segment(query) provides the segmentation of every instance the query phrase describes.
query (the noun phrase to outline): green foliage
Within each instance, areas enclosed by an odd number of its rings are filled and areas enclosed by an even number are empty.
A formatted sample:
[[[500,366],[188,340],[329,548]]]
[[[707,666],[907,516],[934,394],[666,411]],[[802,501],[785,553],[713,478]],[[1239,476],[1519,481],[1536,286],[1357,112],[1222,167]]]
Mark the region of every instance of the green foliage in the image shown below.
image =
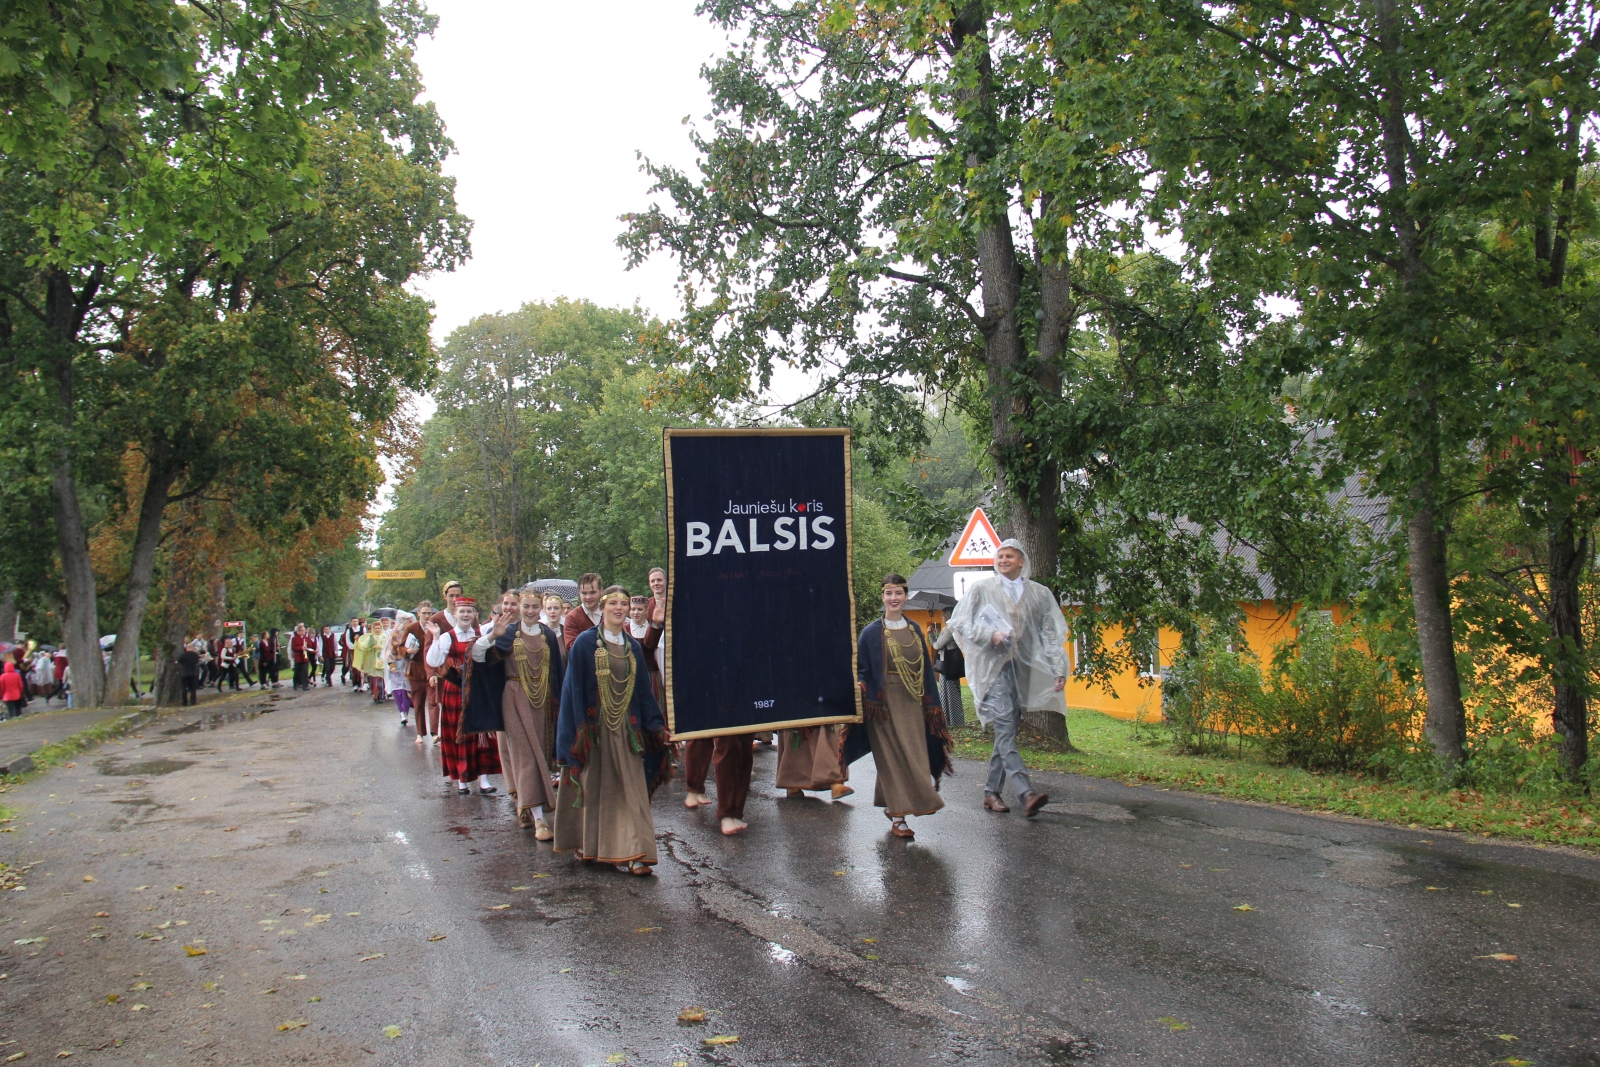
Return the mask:
[[[886,506],[858,491],[854,496],[852,519],[852,572],[858,629],[882,614],[882,578],[891,571],[908,577],[921,560],[914,550],[913,540],[904,526],[894,520]]]
[[[428,569],[427,583],[391,583],[395,597],[437,597],[442,580],[454,577],[482,596],[538,576],[573,576],[589,570],[642,589],[649,566],[662,564],[666,552],[661,429],[704,424],[706,414],[683,401],[670,372],[640,342],[652,326],[637,309],[605,309],[588,302],[563,300],[527,305],[510,314],[481,316],[453,333],[445,344],[438,412],[429,422],[379,533],[380,554],[385,567]]]
[[[1312,770],[1346,772],[1384,768],[1395,752],[1410,751],[1417,737],[1418,701],[1416,691],[1398,680],[1353,626],[1333,624],[1318,612],[1300,612],[1296,640],[1280,647],[1266,673],[1248,650],[1234,650],[1225,631],[1210,632],[1181,654],[1163,682],[1163,709],[1180,752],[1225,751],[1231,734],[1241,754],[1247,743],[1270,762]]]

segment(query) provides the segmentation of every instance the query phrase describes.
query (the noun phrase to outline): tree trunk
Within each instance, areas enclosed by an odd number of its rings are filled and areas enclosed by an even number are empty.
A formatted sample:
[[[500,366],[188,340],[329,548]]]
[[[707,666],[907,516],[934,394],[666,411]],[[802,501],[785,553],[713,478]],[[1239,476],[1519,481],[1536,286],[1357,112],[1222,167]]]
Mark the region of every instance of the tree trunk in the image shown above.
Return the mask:
[[[65,597],[60,622],[71,668],[74,706],[93,707],[102,704],[104,676],[100,648],[96,582],[90,557],[87,529],[81,510],[68,442],[72,439],[74,412],[74,358],[76,338],[98,283],[91,282],[82,298],[73,290],[71,279],[57,270],[46,275],[46,323],[58,351],[49,373],[55,389],[60,438],[50,453],[51,493]]]
[[[1412,491],[1414,512],[1408,523],[1409,573],[1427,703],[1425,734],[1437,755],[1453,765],[1462,759],[1465,736],[1465,714],[1455,653],[1446,554],[1446,531],[1436,528],[1432,481],[1421,481]]]
[[[171,489],[177,475],[177,471],[150,471],[147,476],[131,556],[126,600],[114,647],[106,688],[108,702],[118,703],[128,699],[139,650],[139,638],[148,602],[156,551],[159,545],[163,518]]]
[[[1553,669],[1554,692],[1553,729],[1561,738],[1560,753],[1566,776],[1573,782],[1580,782],[1588,756],[1587,698],[1589,670],[1581,621],[1581,597],[1579,583],[1588,555],[1588,538],[1576,536],[1569,516],[1551,526],[1549,533],[1549,622],[1555,649]]]
[[[1039,387],[1060,394],[1059,343],[1048,360],[1030,358],[1017,316],[1022,274],[1006,204],[1000,204],[976,236],[984,321],[983,331],[997,492],[1009,505],[1009,525],[1024,548],[1034,579],[1055,576],[1059,546],[1059,472],[1054,462],[1027,439],[1023,427],[1033,414],[1029,396],[1017,377],[1031,378]],[[965,8],[951,27],[957,50],[972,50],[979,76],[971,97],[974,119],[963,133],[976,148],[968,159],[974,170],[992,156],[996,110],[991,60],[987,35],[987,13],[980,3]],[[1062,315],[1071,307],[1070,281],[1064,256],[1053,255],[1045,310],[1049,329],[1057,340],[1063,335]],[[1036,711],[1024,714],[1026,725],[1047,737],[1071,748],[1064,716],[1054,712]]]

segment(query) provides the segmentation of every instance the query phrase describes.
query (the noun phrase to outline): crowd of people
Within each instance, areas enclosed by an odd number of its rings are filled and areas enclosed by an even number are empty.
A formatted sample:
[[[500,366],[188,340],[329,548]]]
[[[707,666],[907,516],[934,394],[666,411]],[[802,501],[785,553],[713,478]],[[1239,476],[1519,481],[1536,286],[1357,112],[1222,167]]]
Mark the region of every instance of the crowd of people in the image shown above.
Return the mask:
[[[66,703],[71,689],[71,672],[66,650],[30,642],[28,646],[18,642],[5,651],[0,669],[0,718],[17,718],[35,700],[42,700],[47,706],[53,700],[59,699]]]
[[[743,834],[756,744],[777,746],[776,784],[790,799],[821,791],[837,802],[854,793],[848,784],[850,763],[871,752],[876,769],[873,803],[884,811],[893,837],[913,839],[910,817],[932,815],[945,806],[938,785],[952,768],[948,700],[960,701],[959,676],[968,670],[980,720],[994,727],[994,746],[982,806],[991,813],[1009,812],[1008,789],[1026,817],[1034,817],[1050,798],[1033,787],[1017,748],[1017,731],[1026,710],[1064,710],[1064,621],[1048,589],[1025,578],[1026,551],[1013,539],[998,550],[995,576],[973,584],[935,646],[904,610],[909,591],[905,577],[889,573],[882,582],[883,614],[859,633],[858,680],[862,695],[863,722],[783,730],[767,740],[748,734],[674,741],[662,709],[662,676],[666,653],[666,573],[658,567],[649,572],[650,596],[637,595],[592,573],[580,576],[576,605],[531,584],[481,606],[454,581],[443,586],[441,607],[425,600],[411,612],[358,629],[349,661],[358,688],[363,674],[376,701],[394,696],[401,726],[413,728],[417,746],[437,746],[446,788],[459,794],[497,795],[491,776],[502,775],[518,826],[559,850],[636,875],[649,875],[658,860],[650,798],[681,764],[687,808],[714,807],[723,835]]]

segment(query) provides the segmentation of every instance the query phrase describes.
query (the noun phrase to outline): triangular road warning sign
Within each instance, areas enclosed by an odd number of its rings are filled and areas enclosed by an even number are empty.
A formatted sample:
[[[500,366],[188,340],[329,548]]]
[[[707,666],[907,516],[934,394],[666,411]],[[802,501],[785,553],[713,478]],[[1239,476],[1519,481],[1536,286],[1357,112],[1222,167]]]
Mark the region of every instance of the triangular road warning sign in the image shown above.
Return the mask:
[[[982,508],[976,508],[966,524],[948,561],[951,567],[988,567],[994,565],[994,557],[1001,541]]]

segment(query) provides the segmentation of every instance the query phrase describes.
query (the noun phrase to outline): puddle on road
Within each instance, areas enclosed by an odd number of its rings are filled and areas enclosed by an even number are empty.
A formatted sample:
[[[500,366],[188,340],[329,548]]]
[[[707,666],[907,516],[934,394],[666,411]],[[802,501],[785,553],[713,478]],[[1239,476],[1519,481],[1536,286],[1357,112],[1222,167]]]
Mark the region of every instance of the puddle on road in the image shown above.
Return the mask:
[[[267,711],[273,710],[269,705],[261,705],[256,708],[208,714],[197,720],[185,723],[160,731],[164,736],[176,736],[212,730],[227,724],[248,721]]]
[[[121,762],[115,759],[107,759],[99,762],[100,773],[104,775],[124,777],[148,777],[169,774],[193,765],[199,761],[191,761],[171,759],[154,759],[129,762]]]

